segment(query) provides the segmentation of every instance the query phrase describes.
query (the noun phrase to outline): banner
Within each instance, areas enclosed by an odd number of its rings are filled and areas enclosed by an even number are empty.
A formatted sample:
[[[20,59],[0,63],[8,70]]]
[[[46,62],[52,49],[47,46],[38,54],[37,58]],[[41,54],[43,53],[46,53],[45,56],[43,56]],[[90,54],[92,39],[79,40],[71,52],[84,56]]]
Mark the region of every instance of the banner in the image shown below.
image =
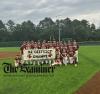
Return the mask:
[[[37,60],[50,59],[55,59],[55,49],[31,49],[27,50],[24,50],[23,53],[23,60]]]

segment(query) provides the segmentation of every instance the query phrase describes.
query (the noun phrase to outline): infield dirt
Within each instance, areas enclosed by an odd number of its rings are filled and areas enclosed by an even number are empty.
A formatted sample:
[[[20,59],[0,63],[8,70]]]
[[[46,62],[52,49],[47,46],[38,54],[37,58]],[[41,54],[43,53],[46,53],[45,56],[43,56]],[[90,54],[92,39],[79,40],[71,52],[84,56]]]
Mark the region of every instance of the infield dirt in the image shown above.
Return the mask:
[[[15,56],[20,54],[20,52],[0,52],[0,59],[9,58],[14,58]]]
[[[86,84],[79,88],[78,92],[77,90],[75,94],[100,94],[100,72],[96,73],[89,81],[88,80]]]

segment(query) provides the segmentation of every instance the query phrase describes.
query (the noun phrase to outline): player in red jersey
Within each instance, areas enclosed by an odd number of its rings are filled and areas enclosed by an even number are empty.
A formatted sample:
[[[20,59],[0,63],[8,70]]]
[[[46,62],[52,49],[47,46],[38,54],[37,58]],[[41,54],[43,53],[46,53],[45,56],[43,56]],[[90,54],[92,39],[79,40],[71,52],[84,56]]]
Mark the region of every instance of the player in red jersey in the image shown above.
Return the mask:
[[[41,49],[46,49],[46,44],[45,40],[44,40],[41,45]],[[40,61],[42,65],[43,64],[46,62],[43,60]]]
[[[69,39],[68,42],[67,46],[69,58],[69,63],[72,64],[74,63],[74,57],[73,59],[74,55],[74,51],[72,43]]]
[[[30,50],[32,46],[30,42],[28,41],[26,44],[26,49],[24,50]],[[29,60],[25,60],[22,62],[28,63],[32,63],[32,61],[29,57]]]
[[[56,52],[56,57],[54,63],[51,65],[61,65],[62,64],[61,61],[61,56],[60,49],[57,49]]]
[[[64,45],[63,44],[61,40],[59,43],[60,50],[62,50]]]
[[[73,64],[74,62],[74,55],[75,53],[73,49],[69,49],[69,58],[70,64]]]
[[[27,42],[23,42],[23,43],[20,48],[20,54],[22,59],[22,63],[24,63],[23,57],[24,59],[23,54],[24,56],[24,51],[26,48],[26,46]]]
[[[28,41],[26,45],[26,50],[27,50],[31,49],[31,45],[29,41]]]
[[[70,47],[69,50],[69,54],[68,52],[70,64],[74,64],[76,68],[77,64],[76,61],[76,57],[73,55],[75,55],[75,51],[73,47]]]
[[[17,66],[21,65],[21,59],[20,55],[16,55],[15,59],[14,63],[15,61],[15,67],[19,67]]]
[[[42,42],[41,49],[46,49],[46,45],[47,44],[43,43]]]
[[[58,53],[56,56],[55,62],[51,65],[62,65],[60,58],[60,55]]]
[[[46,49],[52,49],[53,47],[51,41],[48,41],[46,44]],[[45,63],[51,65],[51,64],[53,60],[48,59],[50,60],[45,60]]]
[[[56,47],[59,46],[59,42],[57,40],[56,45]]]
[[[68,46],[66,42],[64,42],[62,49],[65,49],[67,52],[68,54]]]
[[[62,52],[61,53],[63,64],[67,65],[69,62],[69,58],[68,54],[67,49],[63,48]]]
[[[34,41],[31,41],[31,49],[34,49]]]
[[[49,47],[49,49],[53,49],[54,47],[53,48],[53,44],[50,40]]]
[[[55,51],[60,50],[59,44],[57,44],[55,49],[57,50]]]
[[[38,47],[37,42],[34,42],[34,49],[38,49]]]
[[[31,44],[31,48],[34,49],[38,49],[38,45],[37,42],[35,42]],[[30,60],[33,62],[34,66],[37,62],[36,60]]]
[[[41,49],[41,44],[39,40],[38,39],[37,45],[38,49]]]
[[[52,44],[55,49],[56,47],[56,41],[53,41]]]
[[[71,47],[73,46],[73,44],[69,39],[67,46],[69,50],[70,48]]]
[[[46,46],[47,49],[49,49],[49,41],[47,41]]]
[[[46,40],[43,40],[42,44],[45,44],[46,42]]]
[[[27,49],[26,48],[26,42],[23,42],[23,43],[20,48],[21,54],[22,56],[23,54],[23,50]]]

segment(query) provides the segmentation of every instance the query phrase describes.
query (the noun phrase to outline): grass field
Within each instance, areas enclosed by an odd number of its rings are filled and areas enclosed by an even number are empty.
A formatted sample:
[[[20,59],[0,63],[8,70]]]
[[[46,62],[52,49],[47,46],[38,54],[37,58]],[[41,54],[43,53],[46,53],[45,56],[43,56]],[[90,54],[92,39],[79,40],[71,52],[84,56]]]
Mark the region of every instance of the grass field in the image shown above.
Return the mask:
[[[0,94],[72,94],[77,90],[83,85],[85,84],[87,80],[88,80],[98,71],[100,71],[100,46],[81,46],[79,52],[79,63],[78,67],[75,67],[71,65],[65,66],[60,66],[62,67],[57,66],[54,73],[54,76],[22,76],[4,76],[4,73],[2,69],[2,63],[5,62],[13,62],[13,60],[11,59],[4,59],[0,60]],[[18,48],[0,48],[0,51],[17,51],[20,49]]]
[[[0,47],[0,52],[18,52],[20,48],[18,47]]]

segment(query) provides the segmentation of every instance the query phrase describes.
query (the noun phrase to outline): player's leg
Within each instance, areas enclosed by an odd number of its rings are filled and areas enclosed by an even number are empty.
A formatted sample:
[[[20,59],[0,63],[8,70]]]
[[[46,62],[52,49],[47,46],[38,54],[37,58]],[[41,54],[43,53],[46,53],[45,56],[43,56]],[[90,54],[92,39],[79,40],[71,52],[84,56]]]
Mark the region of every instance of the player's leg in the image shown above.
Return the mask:
[[[78,63],[78,50],[76,50],[75,53],[75,55],[77,63]]]
[[[57,61],[58,65],[62,65],[62,63],[59,59],[59,61],[58,63]]]
[[[49,60],[45,60],[45,63],[48,64]]]
[[[15,61],[15,67],[18,67],[19,65],[19,64],[15,59],[14,63]]]
[[[50,59],[49,58],[48,63],[50,66],[52,61]]]
[[[77,63],[77,59],[78,58],[74,57],[74,64],[76,68],[78,64]]]
[[[73,64],[73,57],[69,57],[70,64]]]
[[[40,65],[40,60],[37,60],[37,64]]]
[[[57,61],[56,60],[51,64],[52,66],[57,65]]]
[[[69,60],[67,56],[65,58],[65,63],[63,64],[67,65],[69,62]]]
[[[43,65],[44,64],[44,60],[41,60],[41,64]]]

